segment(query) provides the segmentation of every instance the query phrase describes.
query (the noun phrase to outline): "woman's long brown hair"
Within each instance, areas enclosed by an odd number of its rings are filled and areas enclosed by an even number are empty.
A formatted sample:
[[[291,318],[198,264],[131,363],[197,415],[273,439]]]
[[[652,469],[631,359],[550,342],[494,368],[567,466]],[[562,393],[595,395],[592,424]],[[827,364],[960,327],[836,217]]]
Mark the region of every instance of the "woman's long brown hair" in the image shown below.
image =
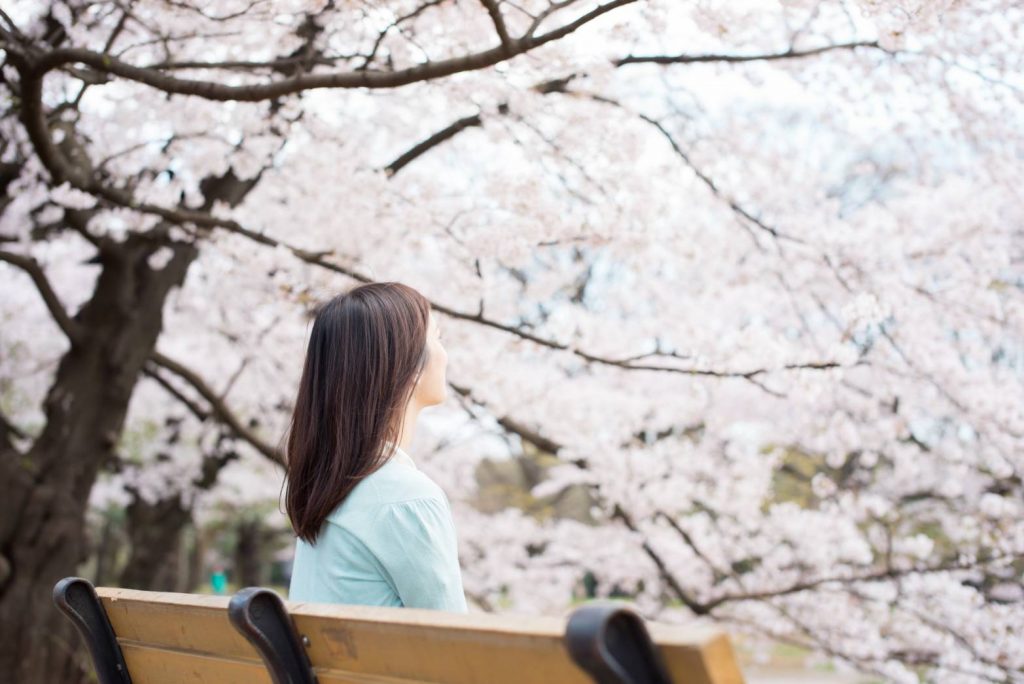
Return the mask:
[[[379,468],[391,454],[384,450],[385,443],[397,444],[405,407],[428,360],[427,332],[430,309],[429,301],[413,288],[396,282],[362,284],[326,302],[316,312],[286,443],[287,473],[286,510],[296,535],[313,544],[326,517],[362,479]]]

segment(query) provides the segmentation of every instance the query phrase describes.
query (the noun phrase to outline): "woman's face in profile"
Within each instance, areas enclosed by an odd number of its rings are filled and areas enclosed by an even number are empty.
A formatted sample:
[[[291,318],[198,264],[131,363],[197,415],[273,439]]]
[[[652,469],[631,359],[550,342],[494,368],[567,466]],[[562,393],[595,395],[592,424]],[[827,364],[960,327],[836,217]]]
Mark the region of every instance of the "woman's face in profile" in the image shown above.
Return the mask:
[[[427,344],[429,351],[429,359],[418,381],[414,395],[415,400],[422,406],[430,406],[443,403],[447,395],[446,371],[447,361],[447,354],[441,342],[441,333],[437,317],[431,312],[429,318],[427,337]]]

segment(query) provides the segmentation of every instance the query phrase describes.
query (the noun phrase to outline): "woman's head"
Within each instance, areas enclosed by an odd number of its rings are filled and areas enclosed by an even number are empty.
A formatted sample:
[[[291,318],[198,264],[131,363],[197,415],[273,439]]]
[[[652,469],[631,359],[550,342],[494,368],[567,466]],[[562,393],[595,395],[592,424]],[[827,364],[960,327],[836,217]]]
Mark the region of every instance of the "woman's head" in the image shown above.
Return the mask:
[[[326,302],[316,312],[289,430],[286,449],[288,480],[286,509],[296,534],[312,543],[325,518],[362,478],[376,470],[387,458],[386,443],[397,444],[408,407],[414,410],[443,402],[446,394],[445,372],[447,356],[439,340],[439,325],[427,299],[414,289],[396,281],[360,285]]]

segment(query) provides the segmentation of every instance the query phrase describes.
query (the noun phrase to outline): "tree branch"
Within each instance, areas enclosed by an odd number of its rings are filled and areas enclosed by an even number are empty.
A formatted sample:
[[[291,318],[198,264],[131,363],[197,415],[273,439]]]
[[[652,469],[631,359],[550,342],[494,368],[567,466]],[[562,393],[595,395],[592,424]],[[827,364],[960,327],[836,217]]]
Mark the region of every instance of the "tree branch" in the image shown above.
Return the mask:
[[[153,214],[179,225],[193,224],[203,228],[222,228],[241,235],[266,246],[286,248],[303,261],[346,275],[360,282],[372,282],[368,276],[325,260],[323,255],[297,248],[264,234],[248,230],[236,221],[214,217],[205,211],[182,208],[170,208],[148,203],[139,203],[125,191],[105,186],[82,170],[71,167],[53,144],[46,122],[42,101],[42,75],[31,76],[23,59],[18,56],[16,65],[23,74],[23,121],[39,157],[58,183],[66,180],[79,189],[130,209]],[[629,370],[665,372],[695,376],[744,379],[768,391],[756,378],[773,370],[814,369],[828,369],[840,367],[838,363],[829,361],[804,364],[789,364],[779,369],[758,368],[733,370],[723,370],[652,365],[612,359],[591,354],[566,344],[543,338],[515,327],[494,321],[479,313],[460,312],[440,304],[432,304],[436,310],[452,317],[476,323],[517,336],[541,346],[570,353],[589,362]],[[634,0],[618,0],[600,6],[566,27],[545,34],[536,40],[542,42],[551,38],[545,38],[561,30],[568,32],[616,6],[626,4]],[[423,143],[428,148],[439,143],[428,140]],[[461,128],[469,127],[473,122],[466,122]],[[289,81],[303,80],[305,75]],[[454,128],[446,137],[456,134]]]
[[[480,114],[476,114],[459,119],[446,127],[438,131],[414,146],[398,157],[384,168],[386,174],[391,178],[408,164],[435,147],[450,139],[465,129],[482,125],[482,118]]]
[[[403,23],[418,16],[430,8],[441,4],[447,0],[428,0],[413,10],[406,14],[396,18],[393,22],[380,31],[369,53],[365,56],[362,64],[356,69],[360,71],[366,70],[371,62],[375,59],[378,51],[389,31],[394,28],[398,27]]]
[[[714,584],[716,585],[724,578],[732,577],[738,581],[740,580],[734,573],[725,571],[720,568],[705,555],[697,545],[692,536],[681,527],[674,517],[661,510],[657,510],[656,517],[661,516],[675,531],[690,549],[712,572],[714,576]]]
[[[146,203],[139,203],[122,191],[105,187],[90,178],[84,180],[80,174],[65,176],[73,185],[86,192],[97,195],[124,207],[156,215],[180,225],[191,223],[204,228],[221,228],[244,236],[258,243],[271,247],[284,247],[301,260],[350,277],[360,282],[372,282],[373,279],[352,269],[326,261],[323,255],[295,247],[267,235],[246,229],[236,221],[214,217],[206,212],[181,208],[174,209]],[[720,370],[639,364],[593,355],[566,344],[543,338],[515,327],[494,321],[479,313],[460,312],[440,304],[432,303],[436,310],[452,317],[476,323],[502,331],[551,349],[569,352],[587,361],[628,370],[644,370],[698,376],[741,379],[752,381],[758,376],[777,370],[812,369],[827,369],[840,367],[838,363],[829,361],[804,364],[790,364],[778,369],[759,368],[738,370]],[[46,155],[37,147],[40,158],[49,169],[51,162],[54,166],[50,173],[57,174],[65,164],[49,139],[41,109],[26,101],[25,110],[37,110],[30,120],[34,127],[33,142],[52,149],[53,155]]]
[[[642,544],[644,550],[657,567],[663,579],[672,589],[678,599],[696,615],[707,615],[710,611],[706,604],[699,602],[684,589],[678,580],[668,568],[667,564],[653,548],[645,538]],[[630,516],[616,503],[611,517],[622,520],[626,527],[634,532],[639,533],[638,529]]]
[[[500,40],[501,44],[505,49],[508,54],[513,50],[513,43],[510,37],[499,6],[497,0],[480,0],[485,7],[491,17]]]
[[[538,91],[544,94],[558,93],[578,97],[584,97],[593,101],[612,106],[632,114],[655,128],[668,142],[674,151],[712,193],[726,204],[734,212],[774,238],[800,243],[804,241],[784,233],[755,216],[732,198],[726,197],[715,181],[706,174],[692,161],[687,153],[660,121],[642,113],[632,111],[618,100],[593,93],[570,90],[568,86],[572,77],[547,82],[537,87]]]
[[[151,67],[132,65],[111,55],[82,48],[59,48],[30,59],[24,53],[18,58],[29,65],[28,75],[39,78],[47,72],[68,64],[81,63],[101,72],[108,73],[169,93],[194,96],[217,101],[261,101],[321,88],[364,88],[377,89],[396,88],[413,83],[439,79],[454,74],[486,68],[566,36],[606,13],[637,0],[612,0],[586,13],[568,24],[538,36],[526,36],[481,52],[417,65],[395,71],[363,70],[315,74],[308,73],[267,83],[231,85],[207,81],[176,78]]]
[[[562,445],[534,430],[525,426],[519,421],[511,417],[495,415],[495,419],[502,428],[508,432],[518,435],[523,441],[531,444],[539,450],[552,454],[556,454],[562,449]],[[472,395],[472,389],[449,382],[449,386],[458,394],[483,407],[488,408],[484,401]],[[581,466],[586,464],[576,463]]]
[[[190,384],[209,404],[214,414],[224,423],[240,438],[249,443],[263,455],[280,465],[284,466],[285,462],[284,456],[278,449],[264,441],[240,421],[221,398],[217,394],[198,374],[178,362],[171,359],[158,352],[154,351],[150,357],[151,361],[157,365],[173,373]],[[189,402],[185,402],[188,407],[195,412],[195,405]]]
[[[434,309],[451,317],[476,323],[517,336],[541,346],[560,351],[565,351],[592,363],[633,371],[641,370],[673,373],[696,376],[723,378],[735,378],[749,380],[768,373],[780,370],[826,370],[841,367],[838,362],[831,361],[787,364],[774,369],[766,368],[757,368],[742,370],[688,368],[634,363],[591,354],[572,346],[538,336],[516,327],[497,322],[476,313],[461,312],[439,304],[432,304]],[[649,356],[670,356],[663,353],[655,352]]]
[[[1020,554],[1007,554],[1003,556],[970,562],[959,561],[959,559],[933,565],[912,566],[903,568],[886,567],[865,573],[846,576],[826,576],[796,583],[780,588],[723,595],[706,603],[706,607],[711,610],[725,603],[749,600],[763,600],[811,590],[830,583],[849,584],[884,581],[914,574],[926,574],[948,572],[960,570],[972,570],[989,563],[1021,560],[1024,556]]]
[[[0,260],[11,264],[25,271],[32,279],[44,302],[55,321],[74,346],[78,344],[84,334],[80,327],[67,313],[51,286],[38,262],[32,256],[26,256],[0,250]]]
[[[154,380],[166,391],[185,406],[200,422],[204,422],[211,417],[210,413],[180,391],[157,371],[149,367],[143,367],[143,373]]]
[[[217,62],[185,61],[155,63],[145,68],[163,71],[187,70],[196,69],[209,69],[235,71],[248,71],[266,69],[277,71],[288,70],[297,66],[334,66],[337,62],[351,60],[361,55],[351,55],[323,56],[308,56],[302,55],[282,58],[272,61],[259,62],[255,61],[238,60]]]
[[[882,50],[892,55],[892,52],[881,47],[878,41],[857,41],[827,45],[816,48],[804,50],[796,50],[791,48],[783,52],[748,55],[715,54],[643,55],[630,55],[612,61],[613,65],[617,67],[633,64],[649,63],[662,65],[716,62],[736,63],[754,61],[764,61],[801,58],[816,55],[833,50],[852,49],[859,47],[869,47]]]

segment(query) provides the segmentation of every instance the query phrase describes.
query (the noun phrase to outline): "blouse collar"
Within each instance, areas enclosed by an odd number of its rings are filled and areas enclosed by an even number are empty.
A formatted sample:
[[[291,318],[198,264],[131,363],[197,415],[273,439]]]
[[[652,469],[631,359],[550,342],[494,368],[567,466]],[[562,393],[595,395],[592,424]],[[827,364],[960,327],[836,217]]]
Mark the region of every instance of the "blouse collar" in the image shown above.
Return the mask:
[[[393,446],[393,450],[390,458],[409,466],[418,469],[413,460],[400,446],[392,444],[389,442],[385,444],[388,445]]]

